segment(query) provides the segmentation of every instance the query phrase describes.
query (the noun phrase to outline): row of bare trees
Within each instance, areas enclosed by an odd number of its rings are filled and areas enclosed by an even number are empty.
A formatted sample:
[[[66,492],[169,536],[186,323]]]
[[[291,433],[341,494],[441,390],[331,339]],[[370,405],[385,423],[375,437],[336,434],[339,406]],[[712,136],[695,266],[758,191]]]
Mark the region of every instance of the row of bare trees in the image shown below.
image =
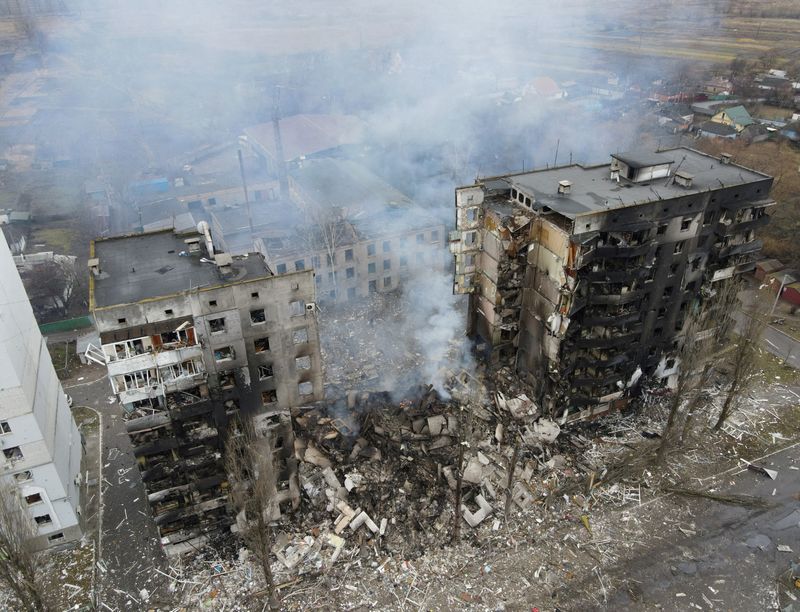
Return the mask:
[[[715,367],[722,358],[729,359],[732,366],[731,378],[722,407],[713,427],[715,431],[721,429],[732,414],[741,398],[752,386],[757,367],[761,339],[767,323],[769,304],[764,291],[757,291],[751,302],[739,311],[739,293],[741,286],[735,279],[719,284],[713,294],[692,306],[684,323],[682,344],[677,355],[678,368],[676,386],[669,402],[667,422],[661,435],[661,442],[656,455],[656,462],[661,463],[671,448],[689,438],[699,417],[710,418],[714,403],[705,391]]]
[[[0,482],[0,588],[14,597],[17,608],[8,608],[23,610],[27,612],[44,612],[54,609],[48,602],[41,567],[40,553],[36,551],[32,539],[36,534],[34,524],[21,502],[18,491],[10,482]]]

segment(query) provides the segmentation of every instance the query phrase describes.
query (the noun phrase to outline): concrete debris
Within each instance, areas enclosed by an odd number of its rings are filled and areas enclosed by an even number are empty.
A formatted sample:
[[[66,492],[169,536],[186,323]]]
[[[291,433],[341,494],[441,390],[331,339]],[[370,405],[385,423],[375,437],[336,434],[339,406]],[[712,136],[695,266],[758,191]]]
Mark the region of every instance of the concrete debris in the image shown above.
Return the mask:
[[[478,505],[478,510],[474,512],[470,512],[464,504],[461,507],[463,517],[472,528],[476,527],[486,518],[491,514],[493,509],[483,496],[479,494],[475,497],[475,501]]]
[[[771,470],[755,464],[745,461],[748,469],[755,472],[763,475],[773,480],[777,479],[778,473],[776,470]]]
[[[508,411],[514,419],[534,418],[539,414],[539,410],[533,401],[523,394],[511,399],[506,399],[503,393],[497,392],[495,396],[495,402],[498,408],[503,411]]]

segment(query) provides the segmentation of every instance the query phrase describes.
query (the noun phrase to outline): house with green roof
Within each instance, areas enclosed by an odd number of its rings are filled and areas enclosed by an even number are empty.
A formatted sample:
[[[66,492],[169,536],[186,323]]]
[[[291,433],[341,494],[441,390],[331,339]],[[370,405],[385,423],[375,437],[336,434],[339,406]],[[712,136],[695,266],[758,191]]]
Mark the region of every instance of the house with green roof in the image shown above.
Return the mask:
[[[712,117],[711,121],[713,122],[731,126],[739,133],[747,127],[756,123],[744,106],[739,105],[734,107],[728,108],[721,111]]]

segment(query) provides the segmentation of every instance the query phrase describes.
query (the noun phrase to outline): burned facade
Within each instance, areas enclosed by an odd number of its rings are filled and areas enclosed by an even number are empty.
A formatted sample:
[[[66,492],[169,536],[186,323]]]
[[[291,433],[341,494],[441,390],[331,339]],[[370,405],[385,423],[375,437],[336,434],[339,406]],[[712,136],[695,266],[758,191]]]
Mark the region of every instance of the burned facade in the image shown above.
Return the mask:
[[[469,332],[495,364],[512,363],[523,380],[530,384],[546,413],[568,420],[583,418],[625,405],[643,376],[667,378],[676,372],[676,357],[688,310],[699,295],[712,291],[715,283],[753,269],[761,244],[754,231],[766,223],[772,177],[733,164],[728,156],[718,159],[686,147],[657,152],[613,155],[610,164],[587,166],[576,165],[482,179],[456,191],[457,229],[449,237],[456,264],[454,292],[470,294]]]
[[[140,467],[154,517],[168,552],[178,552],[224,525],[228,519],[224,450],[227,433],[245,417],[254,417],[259,431],[270,430],[279,457],[288,458],[293,454],[289,408],[322,398],[322,377],[316,316],[313,271],[274,275],[258,253],[234,257],[215,249],[208,226],[201,223],[196,231],[181,234],[168,230],[95,240],[91,245],[90,306],[103,346],[90,349],[89,357],[106,365],[113,390],[128,415],[127,428]],[[280,466],[279,488],[287,492],[293,475],[285,460]]]

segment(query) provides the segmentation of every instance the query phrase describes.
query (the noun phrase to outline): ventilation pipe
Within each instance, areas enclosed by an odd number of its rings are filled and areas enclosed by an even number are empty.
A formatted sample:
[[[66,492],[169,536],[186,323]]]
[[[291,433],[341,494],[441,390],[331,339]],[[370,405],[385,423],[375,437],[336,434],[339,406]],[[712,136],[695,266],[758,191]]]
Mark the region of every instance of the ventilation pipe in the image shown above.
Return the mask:
[[[213,260],[215,258],[213,241],[212,240],[209,226],[206,221],[200,221],[197,225],[197,231],[204,236],[207,253],[209,258]]]

